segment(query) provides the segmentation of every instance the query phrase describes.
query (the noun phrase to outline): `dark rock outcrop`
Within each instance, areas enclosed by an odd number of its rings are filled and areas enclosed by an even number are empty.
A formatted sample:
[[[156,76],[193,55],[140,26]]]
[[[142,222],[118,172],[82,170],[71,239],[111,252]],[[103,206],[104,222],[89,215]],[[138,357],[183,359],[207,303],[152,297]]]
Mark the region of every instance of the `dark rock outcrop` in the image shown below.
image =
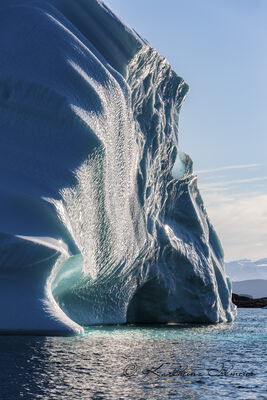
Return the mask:
[[[233,293],[232,296],[232,302],[239,308],[261,308],[267,306],[267,297],[260,298],[254,299],[249,297],[241,296],[238,295]]]

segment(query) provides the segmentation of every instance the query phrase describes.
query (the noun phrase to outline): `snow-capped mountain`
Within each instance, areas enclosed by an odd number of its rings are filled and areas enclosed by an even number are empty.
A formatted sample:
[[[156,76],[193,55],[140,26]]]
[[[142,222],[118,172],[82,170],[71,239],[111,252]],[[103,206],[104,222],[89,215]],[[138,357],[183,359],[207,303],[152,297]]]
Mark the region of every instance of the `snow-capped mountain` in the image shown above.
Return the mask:
[[[267,258],[263,258],[258,260],[254,261],[247,259],[243,259],[226,263],[225,264],[227,273],[230,277],[232,281],[239,281],[259,279],[267,279]]]

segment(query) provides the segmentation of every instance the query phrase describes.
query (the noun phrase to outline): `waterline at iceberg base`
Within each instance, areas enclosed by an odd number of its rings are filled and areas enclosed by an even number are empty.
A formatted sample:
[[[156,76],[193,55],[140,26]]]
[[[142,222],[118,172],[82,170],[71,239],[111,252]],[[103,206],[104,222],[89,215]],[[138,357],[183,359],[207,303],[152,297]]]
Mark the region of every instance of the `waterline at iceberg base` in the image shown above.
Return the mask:
[[[82,326],[96,324],[189,322],[198,323],[212,323],[231,321],[236,313],[231,300],[231,287],[224,270],[223,255],[219,240],[208,218],[199,193],[190,158],[178,149],[178,113],[189,87],[171,68],[167,61],[133,31],[122,23],[101,1],[93,0],[66,1],[62,0],[0,0],[0,47],[2,58],[0,66],[1,163],[0,219],[0,332],[7,333],[70,334],[83,332]],[[172,172],[175,161],[180,174],[174,179]]]

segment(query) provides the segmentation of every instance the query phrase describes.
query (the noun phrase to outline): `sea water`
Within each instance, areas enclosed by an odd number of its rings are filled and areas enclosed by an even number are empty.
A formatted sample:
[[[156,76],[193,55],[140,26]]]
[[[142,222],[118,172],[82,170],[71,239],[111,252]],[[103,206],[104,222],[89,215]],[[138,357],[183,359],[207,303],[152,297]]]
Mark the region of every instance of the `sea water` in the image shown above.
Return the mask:
[[[238,399],[266,399],[266,344],[267,340],[266,327],[267,309],[239,309],[235,322],[215,325],[102,326],[86,328],[84,335],[71,337],[27,336],[0,336],[0,400],[33,399],[69,399],[73,400],[100,399],[114,400],[127,399]]]

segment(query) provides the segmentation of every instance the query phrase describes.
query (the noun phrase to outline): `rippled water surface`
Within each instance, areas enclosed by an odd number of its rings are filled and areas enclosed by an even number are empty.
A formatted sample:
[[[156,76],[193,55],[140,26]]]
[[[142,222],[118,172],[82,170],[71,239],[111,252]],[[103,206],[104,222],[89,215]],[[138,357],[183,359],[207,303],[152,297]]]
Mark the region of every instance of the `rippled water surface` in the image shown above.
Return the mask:
[[[68,399],[72,400],[101,399],[115,400],[134,399],[238,399],[266,399],[266,347],[267,338],[266,331],[267,309],[239,309],[236,321],[230,324],[210,325],[135,327],[137,326],[96,327],[86,329],[85,335],[73,337],[0,336],[0,400],[33,399]]]

